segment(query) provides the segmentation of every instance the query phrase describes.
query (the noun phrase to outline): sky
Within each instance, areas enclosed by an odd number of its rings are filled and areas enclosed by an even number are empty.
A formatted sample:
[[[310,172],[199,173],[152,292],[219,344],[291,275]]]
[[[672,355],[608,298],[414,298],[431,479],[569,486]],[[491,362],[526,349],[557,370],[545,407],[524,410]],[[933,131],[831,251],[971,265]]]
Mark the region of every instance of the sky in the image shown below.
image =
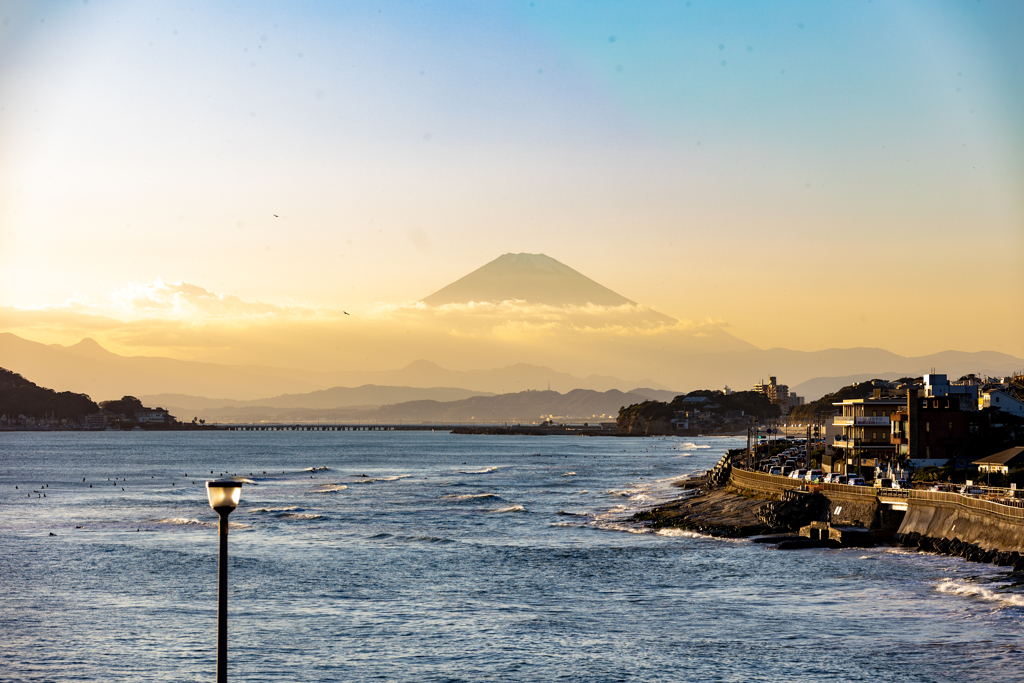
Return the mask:
[[[545,253],[632,300],[680,320],[676,330],[717,329],[762,349],[884,348],[903,355],[988,350],[1024,357],[1024,40],[1024,4],[1017,2],[549,2],[203,3],[80,0],[0,3],[0,328],[37,341],[71,343],[90,335],[120,353],[301,365],[303,324],[329,330],[336,365],[367,363],[391,368],[418,356],[412,326],[394,322],[396,311],[412,314],[440,340],[455,327],[413,303],[506,252]],[[506,321],[501,334],[536,341],[539,328]],[[617,339],[647,333],[614,323],[595,326]],[[360,349],[346,347],[352,317],[360,319]],[[269,329],[282,343],[265,349]],[[391,354],[363,354],[367,343]]]

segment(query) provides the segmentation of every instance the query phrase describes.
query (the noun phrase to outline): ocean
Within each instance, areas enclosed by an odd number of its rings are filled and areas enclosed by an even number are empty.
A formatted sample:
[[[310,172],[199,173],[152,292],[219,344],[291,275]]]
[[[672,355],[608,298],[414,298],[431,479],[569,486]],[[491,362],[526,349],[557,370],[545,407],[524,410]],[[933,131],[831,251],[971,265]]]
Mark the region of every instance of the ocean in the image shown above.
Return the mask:
[[[217,515],[207,505],[204,481],[224,473],[245,478],[241,505],[230,517],[230,681],[910,681],[1019,680],[1024,660],[1024,591],[1020,576],[1006,569],[895,548],[783,551],[745,540],[721,540],[669,529],[655,534],[628,522],[629,515],[680,495],[672,480],[710,467],[740,439],[475,436],[428,432],[128,432],[0,433],[0,681],[213,681],[216,646]]]

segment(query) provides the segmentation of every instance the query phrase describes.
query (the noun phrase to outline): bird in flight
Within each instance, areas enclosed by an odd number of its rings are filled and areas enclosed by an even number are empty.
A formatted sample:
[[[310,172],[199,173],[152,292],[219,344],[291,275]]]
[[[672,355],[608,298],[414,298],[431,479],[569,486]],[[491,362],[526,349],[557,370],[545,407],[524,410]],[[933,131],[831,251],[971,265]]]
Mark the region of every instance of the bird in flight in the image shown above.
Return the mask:
[[[344,315],[350,315],[347,311],[343,311]]]

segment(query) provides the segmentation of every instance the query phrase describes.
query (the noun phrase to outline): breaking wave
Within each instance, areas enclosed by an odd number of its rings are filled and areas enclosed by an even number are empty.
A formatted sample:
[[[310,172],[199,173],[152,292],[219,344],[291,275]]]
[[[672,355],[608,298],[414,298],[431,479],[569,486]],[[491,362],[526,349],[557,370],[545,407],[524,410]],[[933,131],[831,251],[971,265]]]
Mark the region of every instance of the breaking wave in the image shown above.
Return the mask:
[[[525,512],[528,512],[523,505],[515,505],[513,506],[491,510],[488,512],[497,513]]]
[[[442,499],[460,501],[476,499],[495,498],[501,498],[498,495],[490,493],[484,493],[480,494],[475,494],[455,495],[455,494],[443,496]]]
[[[494,472],[498,470],[498,467],[488,467],[478,470],[474,470],[458,471],[458,473],[463,474],[482,474]]]
[[[1024,595],[1000,592],[991,588],[980,585],[958,580],[947,579],[940,583],[936,588],[939,592],[970,597],[997,604],[1003,607],[1012,607],[1019,608],[1024,607]],[[999,585],[993,584],[994,588],[999,589]]]
[[[312,493],[331,493],[336,492],[347,489],[349,486],[342,484],[327,484],[316,488]]]

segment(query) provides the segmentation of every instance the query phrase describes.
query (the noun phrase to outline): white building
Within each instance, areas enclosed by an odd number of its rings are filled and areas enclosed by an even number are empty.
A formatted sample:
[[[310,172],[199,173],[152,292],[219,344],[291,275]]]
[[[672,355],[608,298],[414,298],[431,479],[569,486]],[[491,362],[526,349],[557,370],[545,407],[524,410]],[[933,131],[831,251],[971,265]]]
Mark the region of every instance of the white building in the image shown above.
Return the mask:
[[[1019,417],[1024,417],[1024,403],[1016,398],[1011,394],[1004,390],[998,389],[985,392],[979,400],[979,407],[984,408],[994,407]]]
[[[154,409],[148,409],[136,411],[135,418],[137,422],[147,424],[161,424],[173,419],[166,410],[159,408]]]

